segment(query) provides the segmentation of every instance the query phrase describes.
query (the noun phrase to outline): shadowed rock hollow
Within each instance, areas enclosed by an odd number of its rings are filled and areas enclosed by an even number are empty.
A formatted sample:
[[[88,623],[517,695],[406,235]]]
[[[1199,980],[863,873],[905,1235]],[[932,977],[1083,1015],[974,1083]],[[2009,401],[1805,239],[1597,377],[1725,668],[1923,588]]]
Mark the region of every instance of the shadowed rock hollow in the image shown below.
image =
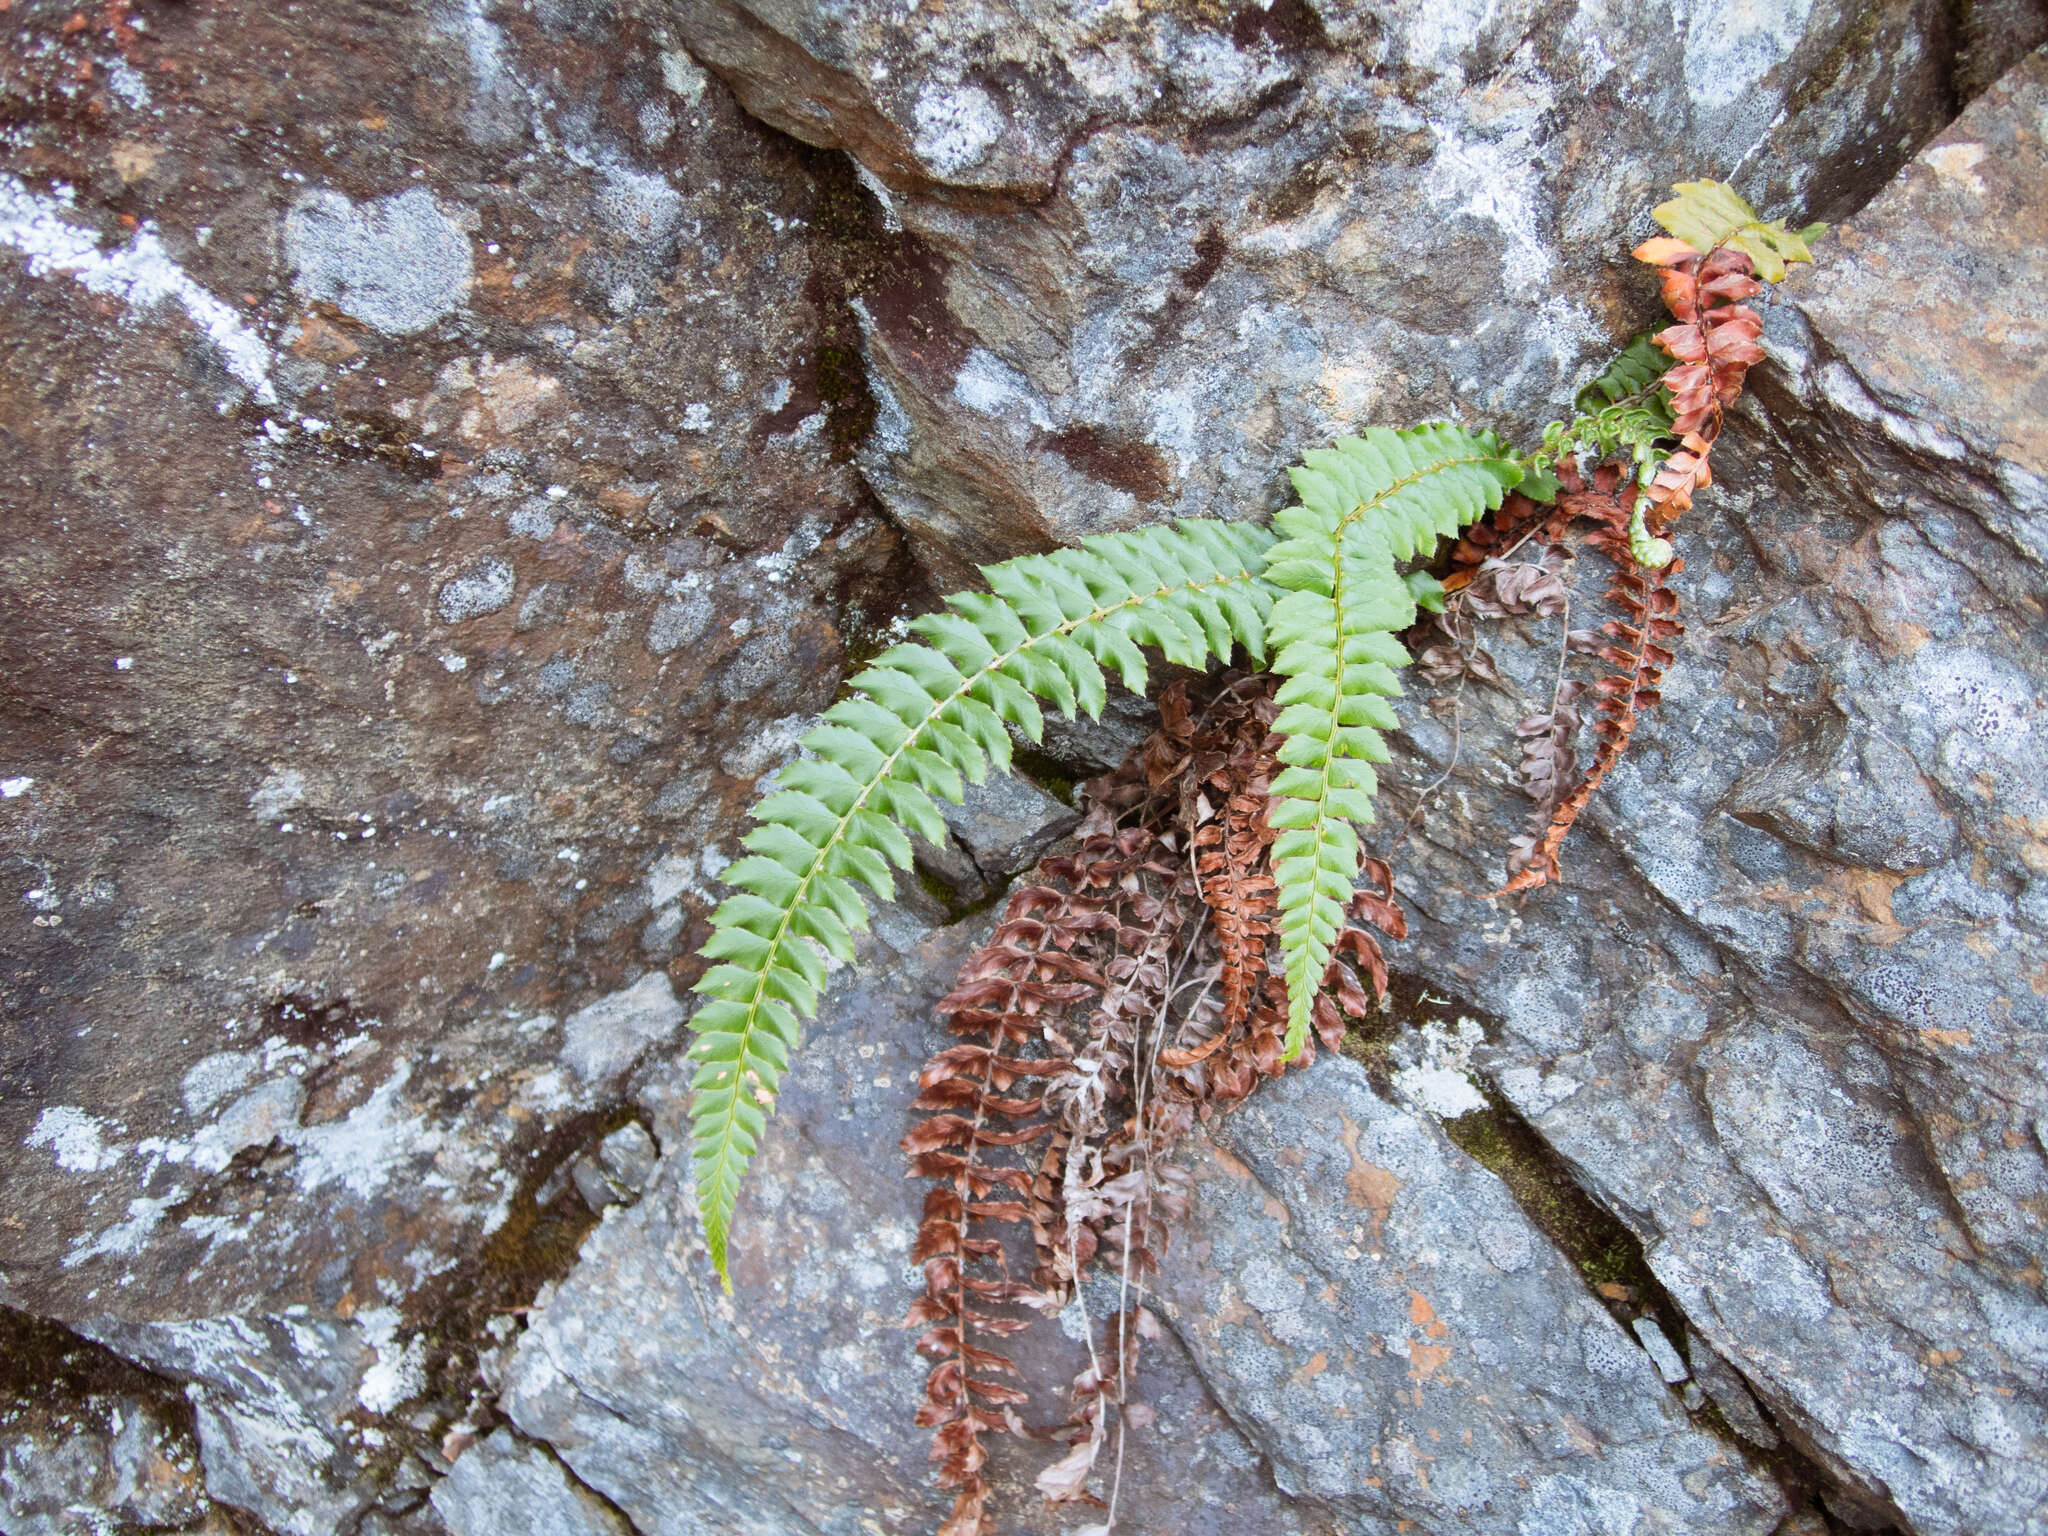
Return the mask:
[[[1680,544],[1689,632],[1665,695],[1567,851],[1567,880],[1513,909],[1480,901],[1523,818],[1510,734],[1555,667],[1554,636],[1490,635],[1501,684],[1468,688],[1460,750],[1414,686],[1378,832],[1416,926],[1395,963],[1487,1028],[1416,1033],[1272,1087],[1190,1144],[1195,1214],[1170,1254],[1118,1531],[2023,1535],[2046,1530],[2048,795],[2041,647],[2048,534],[2044,282],[2048,19],[2035,4],[1172,6],[451,3],[15,5],[0,66],[0,862],[13,882],[0,921],[1,1524],[11,1536],[117,1528],[334,1533],[915,1533],[944,1512],[909,1415],[924,1373],[900,1331],[920,1190],[895,1175],[931,1003],[984,928],[973,911],[1059,833],[1066,785],[1146,728],[1135,700],[954,817],[811,1032],[743,1202],[731,1300],[703,1262],[680,1145],[692,957],[752,793],[887,625],[991,559],[1177,515],[1269,516],[1301,451],[1356,425],[1450,416],[1526,434],[1656,311],[1628,249],[1674,178],[1730,178],[1768,214],[1847,221],[1768,314],[1769,353]],[[1005,1445],[998,1480],[1006,1529],[1059,1530],[1028,1490],[1045,1451]],[[1080,1346],[1043,1326],[1024,1345],[1037,1380],[1070,1378]],[[1494,1107],[1473,1117],[1415,1083],[1475,1073]]]

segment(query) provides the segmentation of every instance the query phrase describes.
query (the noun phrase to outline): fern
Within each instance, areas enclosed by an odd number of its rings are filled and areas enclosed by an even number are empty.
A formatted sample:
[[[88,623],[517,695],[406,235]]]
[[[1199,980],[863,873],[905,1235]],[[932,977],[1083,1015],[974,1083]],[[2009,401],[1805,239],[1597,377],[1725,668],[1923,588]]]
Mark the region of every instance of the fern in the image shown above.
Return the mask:
[[[711,1255],[729,1291],[728,1239],[737,1193],[806,1018],[814,1014],[828,959],[852,960],[851,931],[867,926],[861,884],[886,901],[894,893],[890,866],[911,867],[909,831],[943,843],[947,830],[932,797],[961,801],[964,780],[982,782],[990,759],[1007,770],[1011,751],[1006,722],[1039,739],[1044,699],[1066,714],[1099,711],[1106,699],[1105,663],[1136,693],[1145,691],[1147,644],[1178,664],[1198,668],[1240,643],[1256,658],[1263,654],[1270,592],[1258,575],[1272,534],[1250,525],[1186,520],[1178,525],[1092,538],[1083,546],[985,568],[989,592],[957,595],[911,626],[932,643],[898,645],[853,679],[853,695],[833,706],[802,742],[812,755],[785,767],[743,842],[750,851],[723,874],[740,891],[717,908],[703,956],[715,962],[694,988],[706,999],[693,1017],[693,1158],[700,1210]]]
[[[1346,438],[1291,471],[1300,501],[1275,517],[1276,531],[1203,520],[1089,539],[1082,546],[984,568],[988,591],[956,595],[911,626],[923,639],[880,655],[804,739],[809,755],[785,768],[725,878],[738,891],[714,912],[694,1029],[693,1161],[708,1249],[729,1291],[728,1241],[738,1190],[830,961],[853,959],[852,932],[867,925],[863,887],[885,901],[912,858],[910,835],[946,839],[938,805],[1011,761],[1010,728],[1039,739],[1044,702],[1069,715],[1102,709],[1110,667],[1133,692],[1145,691],[1147,646],[1192,669],[1241,645],[1255,661],[1274,648],[1277,766],[1259,835],[1253,805],[1232,808],[1233,827],[1197,840],[1197,876],[1218,928],[1230,1026],[1260,1029],[1259,1070],[1279,1070],[1352,998],[1332,955],[1359,948],[1345,919],[1359,897],[1360,827],[1368,823],[1407,652],[1394,635],[1449,600],[1471,607],[1472,568],[1534,536],[1550,542],[1586,510],[1579,456],[1598,455],[1607,525],[1601,547],[1628,576],[1621,595],[1635,620],[1602,655],[1624,669],[1603,683],[1597,770],[1557,804],[1508,891],[1555,878],[1555,849],[1593,787],[1626,746],[1637,703],[1652,703],[1676,626],[1663,574],[1677,570],[1665,532],[1709,478],[1708,454],[1748,368],[1763,357],[1758,316],[1742,302],[1801,260],[1820,228],[1767,223],[1723,183],[1687,183],[1655,215],[1670,233],[1639,246],[1678,324],[1632,342],[1521,458],[1490,434],[1446,424]],[[1448,582],[1402,569],[1492,511],[1503,515],[1459,544]],[[1277,930],[1284,977],[1250,974]],[[1625,469],[1634,481],[1627,509],[1616,493]]]
[[[1492,434],[1475,434],[1450,425],[1396,432],[1381,427],[1306,456],[1306,465],[1291,472],[1301,503],[1279,513],[1274,522],[1288,537],[1267,552],[1266,579],[1286,591],[1270,616],[1275,670],[1286,678],[1277,696],[1284,769],[1273,782],[1269,824],[1280,832],[1273,849],[1289,1015],[1285,1054],[1291,1060],[1305,1041],[1316,991],[1328,966],[1361,859],[1355,827],[1373,820],[1374,764],[1390,759],[1381,733],[1397,724],[1389,700],[1402,691],[1394,671],[1410,659],[1394,634],[1415,622],[1417,591],[1427,582],[1404,579],[1395,562],[1433,555],[1439,537],[1450,536],[1496,507],[1524,472]]]

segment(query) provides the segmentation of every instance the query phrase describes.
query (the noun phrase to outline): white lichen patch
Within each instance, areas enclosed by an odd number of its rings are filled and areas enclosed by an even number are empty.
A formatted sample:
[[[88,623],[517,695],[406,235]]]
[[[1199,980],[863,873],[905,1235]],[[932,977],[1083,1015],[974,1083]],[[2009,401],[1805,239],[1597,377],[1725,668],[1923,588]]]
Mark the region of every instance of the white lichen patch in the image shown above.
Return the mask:
[[[284,222],[284,248],[298,287],[307,298],[332,302],[347,315],[390,335],[411,335],[433,324],[462,304],[474,276],[469,238],[424,188],[414,187],[398,195],[359,204],[331,188],[310,192],[289,211]]]
[[[187,1113],[195,1117],[204,1114],[224,1098],[247,1085],[261,1070],[261,1058],[253,1052],[221,1052],[204,1057],[187,1070],[181,1082],[181,1095]]]
[[[1501,248],[1502,280],[1509,294],[1531,294],[1541,290],[1555,266],[1555,256],[1544,236],[1541,211],[1547,203],[1535,157],[1537,151],[1528,131],[1511,132],[1500,139],[1466,140],[1440,125],[1433,125],[1438,147],[1427,169],[1427,196],[1438,206],[1492,222],[1505,237]]]
[[[163,303],[177,304],[214,345],[230,373],[266,404],[278,398],[268,378],[275,357],[269,345],[224,302],[195,282],[177,265],[151,225],[146,224],[125,243],[102,251],[96,232],[65,217],[71,207],[68,187],[52,195],[35,194],[14,177],[0,174],[0,242],[24,254],[32,277],[67,274],[89,292],[113,296],[140,310]]]
[[[1922,152],[1921,158],[1941,181],[1963,188],[1974,195],[1981,196],[1985,193],[1984,183],[1975,168],[1983,161],[1987,152],[1984,144],[1975,142],[1959,142],[1932,147]]]
[[[1813,0],[1690,0],[1672,7],[1685,35],[1684,77],[1688,94],[1696,106],[1711,110],[1722,109],[1750,97],[1768,73],[1789,58],[1806,33]]]
[[[357,1393],[357,1402],[371,1413],[388,1413],[425,1391],[425,1351],[423,1338],[416,1336],[401,1343],[397,1335],[399,1316],[394,1308],[376,1308],[360,1310],[354,1319],[362,1329],[364,1340],[376,1353],[376,1359],[363,1374]]]
[[[1034,427],[1051,432],[1053,424],[1030,381],[986,349],[975,348],[956,378],[953,394],[957,401],[980,414],[993,417],[1003,415],[1013,404],[1020,407]]]
[[[1486,1099],[1475,1084],[1471,1064],[1473,1051],[1485,1041],[1481,1027],[1471,1018],[1461,1018],[1450,1028],[1438,1020],[1427,1021],[1417,1035],[1418,1059],[1394,1072],[1392,1082],[1398,1094],[1412,1105],[1442,1119],[1453,1119],[1486,1107]]]
[[[252,816],[258,821],[273,821],[302,805],[307,792],[307,781],[302,771],[290,768],[273,768],[250,797],[248,804]]]
[[[651,971],[630,987],[614,992],[571,1015],[566,1023],[561,1058],[575,1076],[587,1084],[607,1081],[626,1071],[646,1048],[672,1036],[687,1016],[665,972]]]
[[[958,175],[981,161],[1004,132],[1004,119],[995,101],[980,87],[969,85],[950,87],[933,84],[922,90],[914,108],[915,135],[913,147],[920,158],[942,178]]]
[[[48,1147],[54,1156],[57,1166],[68,1171],[92,1173],[110,1168],[124,1156],[122,1149],[106,1145],[102,1125],[82,1109],[71,1106],[51,1106],[42,1112],[24,1144],[29,1147]]]

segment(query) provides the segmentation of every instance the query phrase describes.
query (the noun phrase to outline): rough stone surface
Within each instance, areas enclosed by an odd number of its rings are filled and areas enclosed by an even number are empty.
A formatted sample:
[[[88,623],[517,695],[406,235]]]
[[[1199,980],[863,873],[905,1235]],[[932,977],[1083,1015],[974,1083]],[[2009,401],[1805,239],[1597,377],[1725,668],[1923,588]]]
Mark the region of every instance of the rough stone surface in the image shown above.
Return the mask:
[[[1267,1087],[1188,1151],[1195,1179],[1190,1239],[1166,1263],[1161,1286],[1171,1319],[1233,1420],[1271,1457],[1282,1489],[1326,1501],[1342,1514],[1438,1532],[1639,1531],[1772,1532],[1786,1512],[1779,1491],[1722,1441],[1691,1424],[1646,1354],[1593,1298],[1572,1266],[1535,1231],[1502,1182],[1452,1146],[1436,1122],[1378,1099],[1356,1064],[1340,1058]]]
[[[0,1515],[10,1536],[84,1536],[106,1529],[109,1519],[133,1528],[152,1529],[186,1526],[209,1509],[199,1467],[188,1442],[154,1404],[142,1399],[95,1395],[74,1405],[20,1406],[0,1421]]]
[[[548,1453],[500,1429],[458,1457],[447,1477],[435,1485],[430,1500],[452,1536],[503,1536],[514,1531],[526,1536],[627,1536],[630,1527],[588,1490],[578,1487]]]
[[[685,1161],[665,1156],[643,1201],[610,1214],[588,1240],[578,1266],[519,1338],[501,1404],[522,1433],[551,1444],[580,1480],[616,1504],[645,1536],[748,1530],[759,1534],[913,1532],[934,1526],[949,1501],[926,1480],[927,1434],[910,1423],[926,1370],[898,1325],[917,1271],[907,1262],[923,1191],[902,1176],[897,1140],[910,1123],[904,1086],[941,1038],[927,1011],[985,926],[926,930],[902,913],[884,912],[878,924],[900,948],[872,940],[860,974],[836,990],[780,1103],[775,1131],[757,1162],[733,1256],[736,1298],[723,1297],[705,1261]],[[1243,1529],[1306,1536],[1382,1529],[1345,1524],[1314,1502],[1283,1499],[1261,1469],[1261,1449],[1230,1426],[1180,1348],[1166,1344],[1148,1365],[1147,1394],[1173,1433],[1141,1445],[1126,1473],[1133,1531],[1218,1536]],[[1056,1531],[1027,1489],[1049,1453],[1025,1451],[1000,1467],[1006,1529]],[[1068,1381],[1083,1362],[1078,1345],[1047,1324],[1024,1336],[1022,1358],[1040,1381]],[[642,1092],[663,1146],[683,1135],[686,1073],[655,1077]]]
[[[862,291],[863,345],[881,410],[860,464],[890,509],[947,577],[969,575],[968,562],[1178,514],[1263,515],[1284,492],[1283,466],[1352,423],[1447,414],[1527,430],[1641,307],[1624,237],[1676,176],[1734,174],[1769,209],[1831,219],[1861,204],[1952,111],[1958,75],[2002,68],[2048,29],[2037,7],[1959,39],[1948,8],[1925,3],[1671,6],[1501,4],[1383,8],[1328,0],[1254,7],[1053,7],[1016,0],[973,0],[933,13],[880,4],[813,6],[709,0],[674,10],[684,38],[756,114],[813,143],[843,146],[859,158],[917,259],[912,271]]]
[[[739,1306],[706,1285],[678,1160],[689,959],[749,798],[899,609],[988,557],[1186,512],[1265,515],[1299,450],[1364,419],[1538,422],[1652,308],[1622,250],[1674,176],[1731,174],[1772,213],[1854,218],[1769,317],[1772,355],[1681,540],[1691,632],[1657,711],[1567,853],[1570,881],[1508,912],[1477,902],[1522,811],[1502,745],[1555,668],[1554,635],[1490,637],[1506,686],[1468,690],[1460,767],[1391,848],[1416,928],[1396,965],[1490,1024],[1401,1042],[1393,1103],[1330,1064],[1217,1129],[1147,1386],[1166,1428],[1137,1436],[1120,1531],[1765,1531],[1780,1505],[1735,1440],[1714,1438],[1493,1182],[1437,1131],[1482,1073],[1642,1240],[1695,1380],[1745,1442],[1806,1458],[1838,1520],[1927,1536],[2040,1536],[2047,1493],[2043,1021],[2048,872],[2041,645],[2048,511],[2041,256],[2047,73],[2039,2],[1159,6],[571,3],[74,5],[15,0],[0,61],[0,865],[16,880],[0,920],[0,1302],[131,1361],[130,1374],[0,1375],[6,1527],[426,1536],[527,1503],[655,1531],[912,1532],[934,1522],[901,1315],[914,1197],[893,1152],[933,997],[972,936],[885,911],[869,981],[842,991],[782,1105],[741,1230]],[[1033,855],[1057,804],[1018,789],[955,818],[956,891],[977,900]],[[1451,735],[1417,707],[1388,776],[1387,838],[1451,759]],[[1138,702],[1049,742],[1066,772],[1106,767],[1145,726]],[[1026,1451],[1004,1447],[1005,1521],[1040,1530]],[[1035,1329],[1026,1364],[1045,1382],[1074,1373],[1073,1341]],[[1356,1192],[1343,1122],[1383,1158]]]
[[[1838,1514],[1926,1533],[2034,1532],[2048,1484],[2048,1442],[2042,1439],[2044,1104],[2048,914],[2042,903],[2044,492],[2040,268],[2048,58],[2036,53],[1978,101],[1833,241],[1821,271],[1798,277],[1766,327],[1774,365],[1722,452],[1721,482],[1680,541],[1690,630],[1664,694],[1568,855],[1568,882],[1504,913],[1457,895],[1497,884],[1499,832],[1517,814],[1502,752],[1460,770],[1395,856],[1404,892],[1425,919],[1402,962],[1492,1011],[1501,1029],[1481,1060],[1507,1094],[1643,1238],[1651,1266],[1702,1336],[1746,1377],[1792,1440],[1835,1475]],[[1511,688],[1467,692],[1466,742],[1498,740],[1549,683],[1555,651],[1507,635],[1493,649]],[[1433,781],[1449,758],[1449,733],[1427,722],[1410,728],[1409,785]]]

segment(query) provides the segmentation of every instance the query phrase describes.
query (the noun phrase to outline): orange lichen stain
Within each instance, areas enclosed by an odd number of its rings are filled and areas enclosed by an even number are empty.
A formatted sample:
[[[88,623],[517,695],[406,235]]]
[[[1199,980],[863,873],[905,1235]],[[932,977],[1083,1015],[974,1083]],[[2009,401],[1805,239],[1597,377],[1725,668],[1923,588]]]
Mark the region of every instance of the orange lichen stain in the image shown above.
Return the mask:
[[[1291,1373],[1291,1379],[1297,1383],[1305,1383],[1326,1370],[1328,1366],[1327,1355],[1319,1350],[1306,1362]]]
[[[298,321],[298,333],[291,344],[291,350],[296,354],[330,364],[344,362],[358,355],[362,349],[342,328],[317,311],[310,311]]]
[[[375,132],[382,132],[388,126],[388,120],[382,113],[373,113],[358,120],[359,126],[368,131]]]
[[[1431,1304],[1421,1292],[1410,1289],[1411,1301],[1409,1311],[1411,1323],[1422,1328],[1428,1337],[1441,1339],[1448,1331],[1447,1326],[1438,1319]]]
[[[1372,1232],[1374,1243],[1378,1245],[1385,1220],[1390,1215],[1393,1202],[1403,1184],[1397,1176],[1364,1160],[1358,1151],[1359,1126],[1348,1117],[1340,1114],[1342,1140],[1351,1158],[1351,1167],[1346,1175],[1347,1198],[1355,1208],[1366,1209],[1372,1213]]]
[[[1944,1029],[1929,1027],[1919,1031],[1920,1037],[1931,1045],[1944,1046],[1969,1047],[1972,1040],[1972,1032],[1966,1029]]]
[[[1709,1212],[1707,1207],[1701,1207],[1691,1214],[1689,1221],[1690,1225],[1696,1228],[1705,1225],[1709,1219]]]
[[[1952,1365],[1960,1361],[1963,1352],[1958,1349],[1929,1349],[1923,1358],[1926,1364],[1938,1367]]]
[[[619,516],[636,517],[644,511],[651,498],[651,493],[633,491],[622,486],[607,487],[598,493],[597,502],[607,511]]]
[[[1426,1380],[1448,1361],[1453,1348],[1448,1345],[1418,1343],[1410,1344],[1410,1378],[1418,1382]]]
[[[1253,1182],[1253,1176],[1248,1166],[1229,1151],[1219,1145],[1207,1148],[1206,1159],[1211,1165],[1219,1168],[1229,1176],[1241,1184]]]

